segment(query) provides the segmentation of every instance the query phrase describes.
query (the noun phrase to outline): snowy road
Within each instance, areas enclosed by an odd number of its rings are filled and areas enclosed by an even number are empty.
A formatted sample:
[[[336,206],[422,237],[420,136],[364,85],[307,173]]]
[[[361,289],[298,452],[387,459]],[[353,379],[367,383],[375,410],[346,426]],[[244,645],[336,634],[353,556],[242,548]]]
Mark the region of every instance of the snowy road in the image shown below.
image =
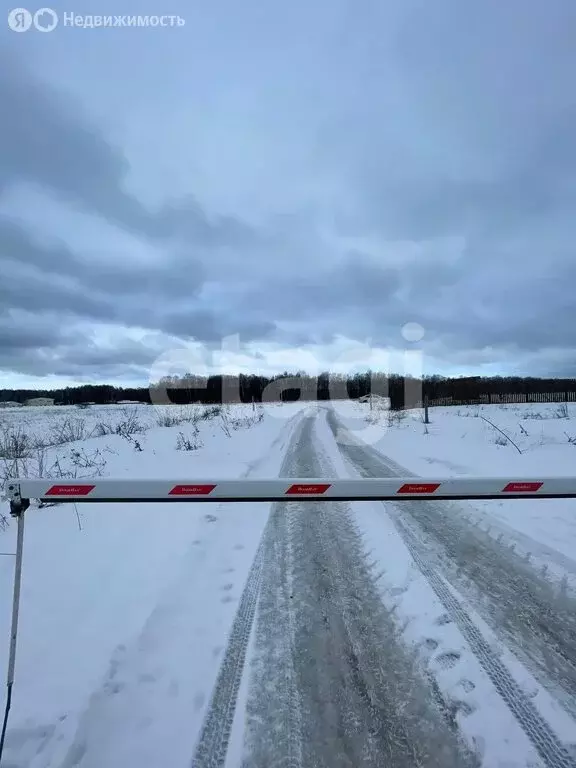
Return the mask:
[[[476,656],[547,765],[574,764],[545,721],[518,688],[515,680],[486,642],[472,620],[447,586],[446,581],[467,597],[491,628],[549,691],[573,714],[576,707],[576,600],[558,590],[512,550],[469,523],[462,505],[430,502],[403,502],[402,505],[387,505],[387,511],[420,569],[469,643]],[[360,475],[366,477],[406,476],[410,474],[371,447],[356,440],[339,421],[334,411],[328,411],[328,422],[342,454]]]
[[[226,766],[226,744],[234,716],[234,696],[241,684],[242,666],[237,659],[246,652],[252,616],[256,613],[249,669],[243,672],[250,682],[245,715],[244,768],[276,766],[334,768],[347,767],[480,765],[481,758],[467,750],[455,721],[447,716],[450,708],[431,675],[427,675],[399,637],[398,628],[379,596],[352,508],[345,503],[274,504],[260,550],[242,602],[253,607],[243,613],[244,628],[236,627],[223,666],[227,671],[216,688],[193,763],[194,768]],[[446,611],[446,621],[454,623],[519,730],[535,752],[531,763],[556,768],[574,768],[574,759],[450,589],[443,576],[454,577],[459,588],[465,583],[484,596],[479,602],[486,617],[514,651],[531,660],[547,686],[563,693],[563,703],[574,702],[576,641],[574,605],[511,552],[455,516],[451,505],[417,502],[387,509],[415,562]],[[321,410],[304,418],[290,445],[280,473],[284,476],[332,476],[336,474],[317,431],[318,421],[328,417],[333,439],[343,435],[335,412]],[[348,433],[337,444],[343,456],[362,476],[392,476],[402,469],[362,443],[355,442]]]
[[[394,516],[400,533],[413,549],[425,554],[426,561],[439,568],[458,589],[469,597],[478,611],[498,634],[526,663],[541,683],[558,696],[573,713],[576,708],[576,600],[556,588],[525,561],[508,548],[469,523],[462,505],[433,502],[403,502],[402,507],[387,506]],[[342,452],[363,477],[405,476],[410,474],[396,464],[368,446],[353,442],[349,433],[338,443]],[[335,437],[342,428],[334,412],[329,412],[328,420]]]
[[[271,768],[275,766],[333,768],[375,768],[379,766],[472,766],[476,763],[441,716],[432,687],[415,667],[414,660],[398,640],[396,628],[378,596],[348,505],[315,503],[274,504],[265,533],[262,570],[258,567],[250,576],[261,583],[252,662],[252,675],[248,705],[246,768]],[[229,674],[220,678],[193,765],[197,768],[224,766],[223,736],[231,730],[233,710],[229,698],[238,687],[242,668],[235,662],[246,632],[233,633],[224,664]],[[315,416],[305,417],[290,446],[281,472],[282,476],[327,476],[331,469],[314,436]],[[253,594],[254,588],[249,579],[245,595]],[[250,622],[251,614],[247,610],[243,621]]]

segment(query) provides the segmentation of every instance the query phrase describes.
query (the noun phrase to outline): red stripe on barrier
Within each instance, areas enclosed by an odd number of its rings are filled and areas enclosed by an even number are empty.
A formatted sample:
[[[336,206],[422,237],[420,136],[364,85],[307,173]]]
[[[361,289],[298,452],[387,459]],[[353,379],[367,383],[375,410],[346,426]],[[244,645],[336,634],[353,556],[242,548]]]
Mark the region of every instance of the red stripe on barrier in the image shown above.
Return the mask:
[[[45,494],[45,496],[87,496],[95,487],[95,485],[53,485]]]
[[[287,489],[286,494],[289,495],[303,495],[316,494],[314,495],[322,494],[331,487],[331,484],[313,484],[309,485],[303,484],[294,484]]]
[[[419,484],[413,483],[409,483],[404,485],[396,492],[399,494],[420,494],[418,493],[427,494],[433,493],[440,487],[440,483]]]
[[[544,482],[509,482],[502,490],[502,492],[534,492],[539,490],[542,486]]]
[[[176,485],[169,493],[169,495],[188,496],[208,495],[216,488],[216,484],[207,484],[203,485]]]

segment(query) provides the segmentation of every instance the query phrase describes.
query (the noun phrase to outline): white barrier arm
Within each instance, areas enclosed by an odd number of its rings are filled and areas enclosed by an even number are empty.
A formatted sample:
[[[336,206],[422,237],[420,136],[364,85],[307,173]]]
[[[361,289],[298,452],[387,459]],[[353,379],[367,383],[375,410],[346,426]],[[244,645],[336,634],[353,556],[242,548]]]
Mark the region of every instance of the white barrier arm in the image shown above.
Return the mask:
[[[12,506],[17,509],[32,498],[47,502],[148,502],[152,501],[221,502],[259,501],[264,502],[307,500],[337,501],[434,499],[438,500],[461,499],[546,498],[576,498],[576,477],[561,477],[539,478],[459,477],[455,478],[380,478],[358,479],[296,478],[276,479],[185,479],[177,480],[102,479],[71,481],[57,481],[45,479],[14,479],[8,483],[8,494]]]

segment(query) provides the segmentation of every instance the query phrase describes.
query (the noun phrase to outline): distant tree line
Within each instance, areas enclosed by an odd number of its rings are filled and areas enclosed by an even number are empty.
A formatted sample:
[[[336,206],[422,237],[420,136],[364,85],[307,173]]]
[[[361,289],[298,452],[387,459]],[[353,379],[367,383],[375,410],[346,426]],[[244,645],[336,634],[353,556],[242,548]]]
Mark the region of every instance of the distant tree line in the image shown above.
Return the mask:
[[[421,405],[423,401],[452,400],[461,404],[487,402],[496,402],[505,396],[529,399],[538,395],[540,401],[548,395],[555,395],[554,399],[575,400],[571,393],[576,393],[576,379],[521,377],[443,377],[435,375],[420,379],[369,371],[347,375],[325,372],[316,377],[301,371],[291,373],[285,372],[276,376],[250,375],[218,375],[202,377],[189,374],[179,377],[167,377],[150,387],[134,388],[118,387],[111,385],[87,385],[48,390],[0,390],[0,402],[12,401],[23,403],[29,398],[40,397],[53,398],[58,405],[77,405],[85,403],[110,404],[127,400],[145,403],[164,403],[185,404],[199,402],[208,404],[266,402],[288,402],[300,400],[323,400],[356,399],[371,393],[390,398],[392,409],[398,409]]]
[[[16,390],[0,389],[0,403],[10,401],[22,403],[29,399],[45,397],[54,399],[55,403],[59,405],[75,405],[92,402],[96,404],[104,404],[113,403],[123,400],[132,400],[142,402],[150,402],[147,388],[125,388],[108,385],[81,385],[81,386],[58,389],[20,389]]]

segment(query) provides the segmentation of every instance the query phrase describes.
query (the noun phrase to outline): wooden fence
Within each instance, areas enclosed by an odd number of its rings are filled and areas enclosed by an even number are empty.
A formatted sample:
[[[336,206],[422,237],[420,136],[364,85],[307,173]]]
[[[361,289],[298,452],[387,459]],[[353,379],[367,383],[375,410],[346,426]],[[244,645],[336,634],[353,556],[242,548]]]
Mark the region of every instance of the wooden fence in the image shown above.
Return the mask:
[[[476,405],[499,404],[546,403],[576,403],[576,392],[553,392],[551,393],[532,393],[528,394],[518,393],[495,394],[497,393],[483,394],[473,399],[459,399],[451,397],[445,397],[427,400],[429,407],[438,406],[453,406]],[[420,403],[420,408],[425,403]]]

